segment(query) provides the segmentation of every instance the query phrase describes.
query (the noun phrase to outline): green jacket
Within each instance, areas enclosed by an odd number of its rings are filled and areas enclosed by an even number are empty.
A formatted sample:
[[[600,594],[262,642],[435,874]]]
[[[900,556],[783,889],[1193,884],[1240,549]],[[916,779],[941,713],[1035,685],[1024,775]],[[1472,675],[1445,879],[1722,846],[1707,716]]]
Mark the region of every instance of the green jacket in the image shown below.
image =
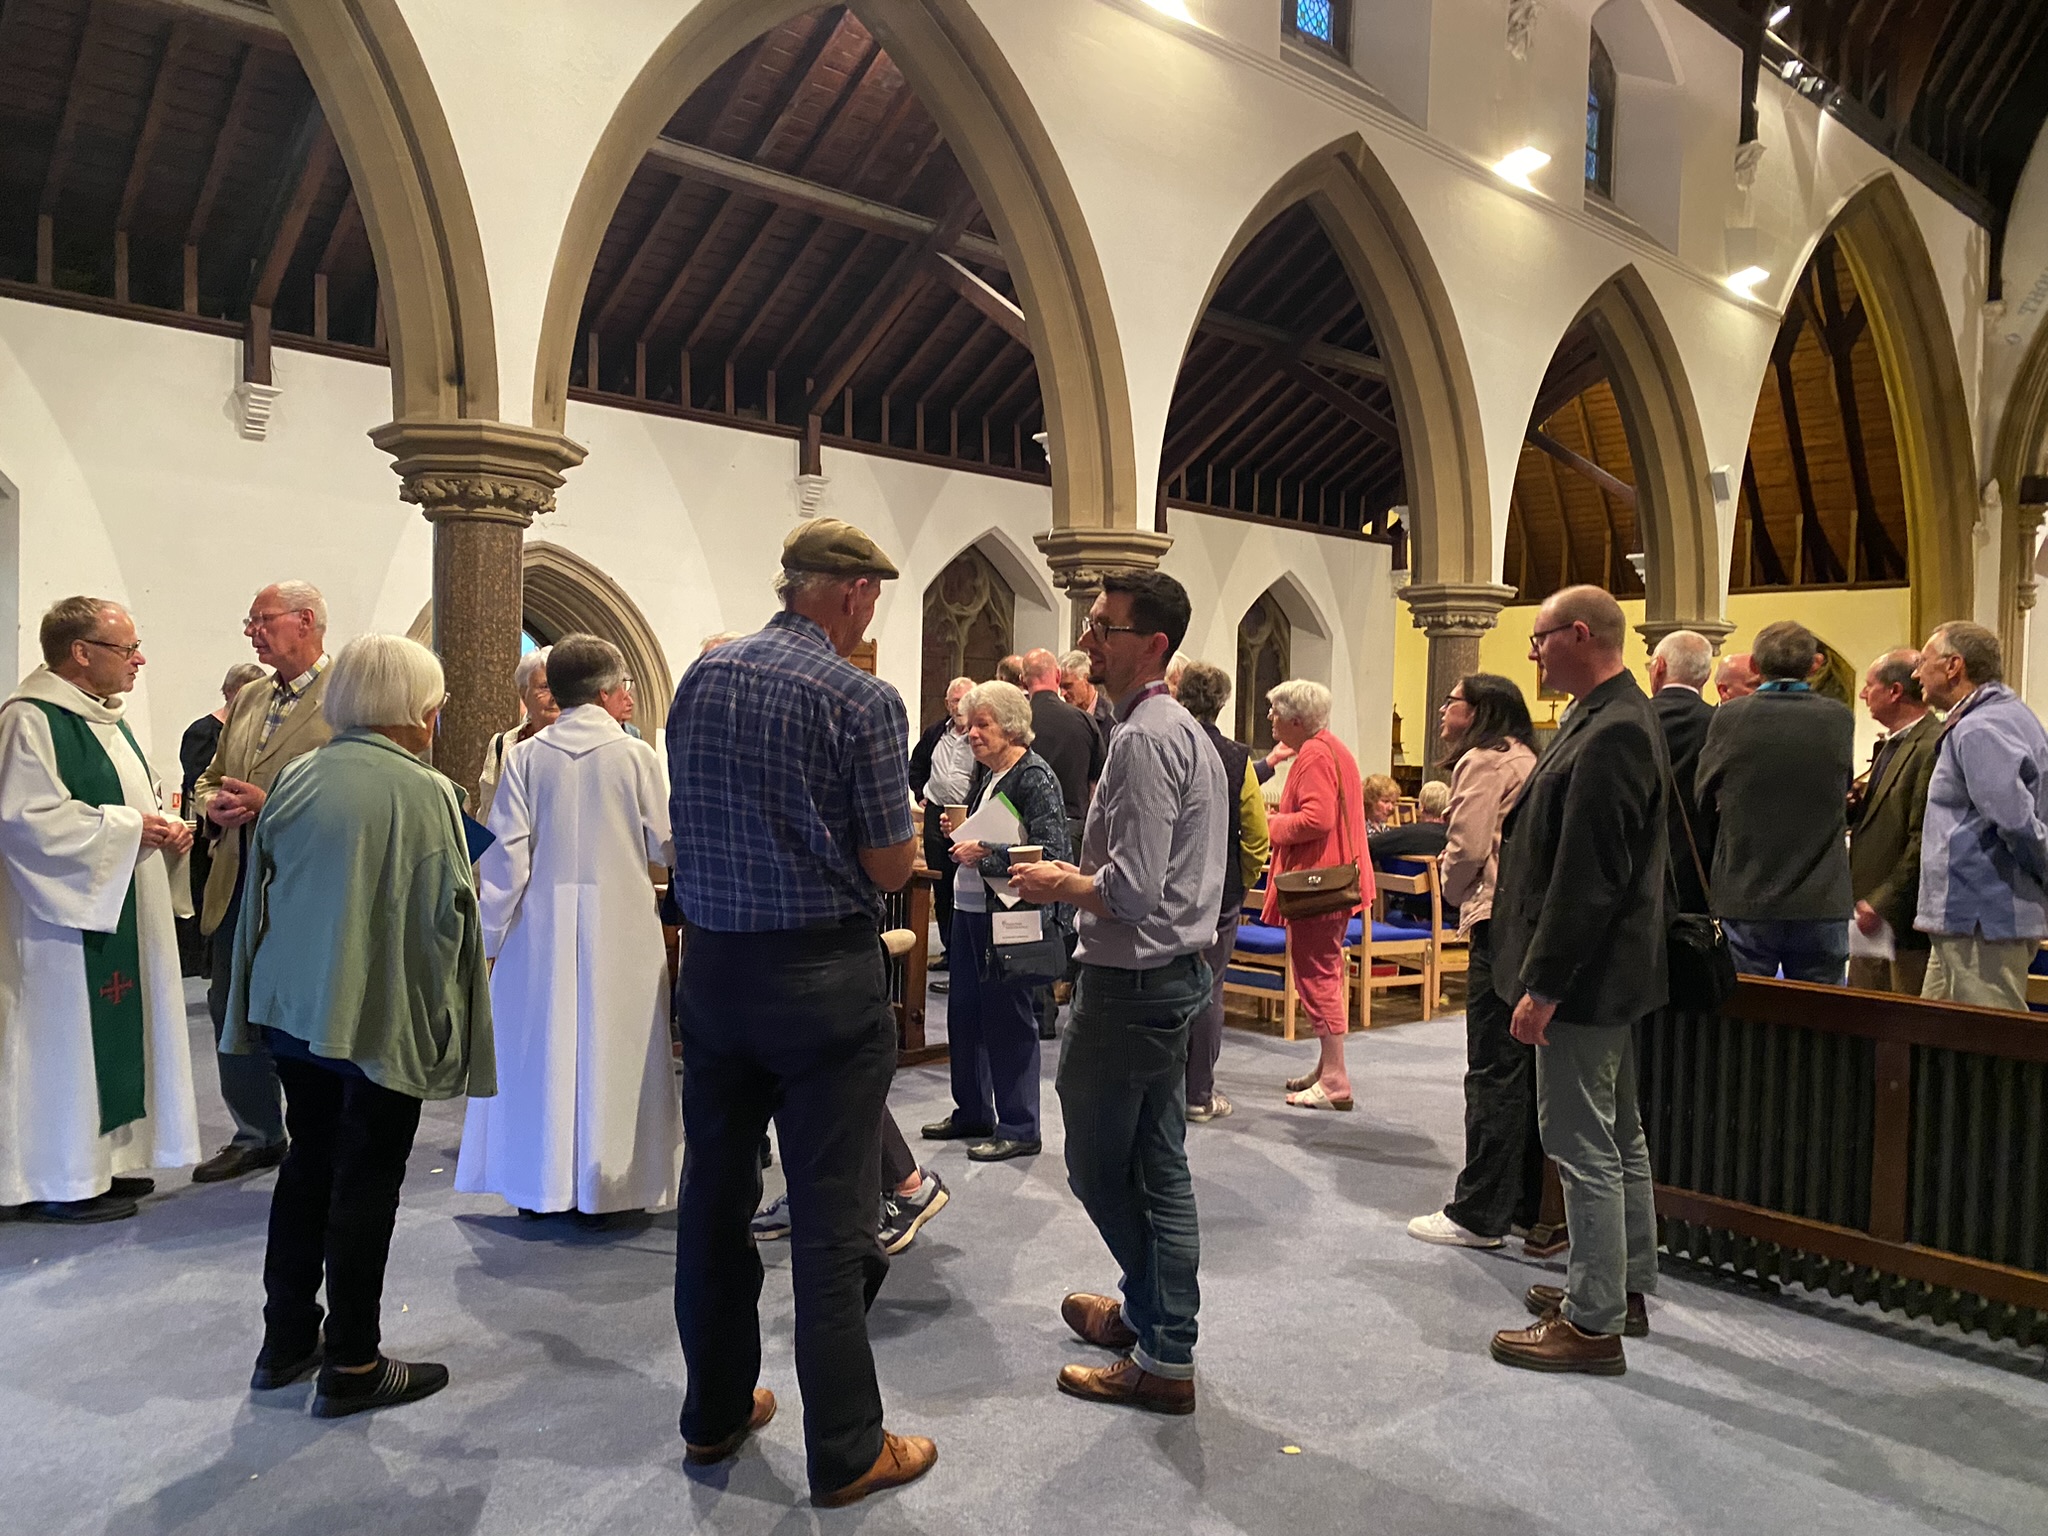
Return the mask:
[[[1899,948],[1927,949],[1928,938],[1913,928],[1919,900],[1923,824],[1942,726],[1930,712],[1904,732],[1881,777],[1872,781],[1864,794],[1859,815],[1850,827],[1850,860],[1853,896],[1870,904],[1891,926]]]
[[[477,898],[453,782],[378,732],[352,729],[287,766],[272,789],[250,842],[222,1050],[247,1054],[266,1026],[305,1041],[315,1055],[351,1062],[378,1085],[423,1100],[496,1093],[493,1031]]]

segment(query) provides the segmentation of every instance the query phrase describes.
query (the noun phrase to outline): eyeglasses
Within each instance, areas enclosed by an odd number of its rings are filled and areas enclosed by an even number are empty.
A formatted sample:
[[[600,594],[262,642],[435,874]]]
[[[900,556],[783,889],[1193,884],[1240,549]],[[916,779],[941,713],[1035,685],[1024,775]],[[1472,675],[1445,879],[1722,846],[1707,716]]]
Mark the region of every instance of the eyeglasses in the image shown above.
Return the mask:
[[[132,659],[142,648],[140,641],[126,645],[94,639],[83,639],[81,643],[106,649],[118,653],[125,660]]]
[[[1088,632],[1099,642],[1106,639],[1111,633],[1141,633],[1140,627],[1133,625],[1116,625],[1110,624],[1101,619],[1090,617],[1086,627]]]
[[[268,613],[248,615],[244,621],[243,627],[245,631],[254,630],[299,610],[279,610]]]
[[[1533,631],[1530,636],[1530,645],[1532,649],[1539,648],[1543,640],[1552,635],[1565,632],[1578,626],[1576,621],[1546,629]]]

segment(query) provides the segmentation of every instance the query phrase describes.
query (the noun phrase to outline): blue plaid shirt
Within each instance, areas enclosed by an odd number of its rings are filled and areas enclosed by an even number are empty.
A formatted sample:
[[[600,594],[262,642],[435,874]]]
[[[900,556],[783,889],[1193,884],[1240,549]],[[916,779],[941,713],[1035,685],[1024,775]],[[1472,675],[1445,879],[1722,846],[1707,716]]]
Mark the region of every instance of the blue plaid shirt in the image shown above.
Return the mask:
[[[690,666],[678,686],[667,727],[676,887],[683,914],[692,925],[723,933],[786,930],[855,915],[882,916],[882,895],[859,864],[858,849],[898,845],[912,838],[906,709],[897,690],[837,656],[819,624],[783,611],[756,634],[709,652]]]

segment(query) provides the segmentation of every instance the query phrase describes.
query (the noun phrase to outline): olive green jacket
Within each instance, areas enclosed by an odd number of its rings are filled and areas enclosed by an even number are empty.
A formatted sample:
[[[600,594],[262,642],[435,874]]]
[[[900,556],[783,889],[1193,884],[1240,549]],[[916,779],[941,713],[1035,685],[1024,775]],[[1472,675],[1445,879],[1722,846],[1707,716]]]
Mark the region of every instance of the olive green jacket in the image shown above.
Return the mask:
[[[494,1041],[479,909],[454,784],[426,763],[379,733],[352,729],[289,765],[278,777],[251,837],[221,1050],[246,1054],[258,1044],[264,1025],[304,1041],[316,1056],[351,1062],[376,1084],[421,1100],[496,1093]]]

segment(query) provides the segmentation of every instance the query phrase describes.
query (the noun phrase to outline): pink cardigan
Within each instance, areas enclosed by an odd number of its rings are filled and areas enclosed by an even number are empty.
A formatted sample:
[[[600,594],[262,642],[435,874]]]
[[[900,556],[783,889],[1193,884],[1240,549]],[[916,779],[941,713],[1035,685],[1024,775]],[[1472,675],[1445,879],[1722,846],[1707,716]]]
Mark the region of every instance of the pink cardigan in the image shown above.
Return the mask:
[[[1502,826],[1536,763],[1535,753],[1519,742],[1510,740],[1503,749],[1466,751],[1453,771],[1446,846],[1439,867],[1445,904],[1459,907],[1460,933],[1469,936],[1472,925],[1490,918],[1497,876]]]
[[[1279,809],[1268,818],[1273,875],[1349,862],[1360,863],[1362,907],[1370,907],[1376,889],[1366,852],[1361,775],[1351,752],[1325,729],[1308,738],[1290,766]],[[1270,881],[1261,917],[1268,925],[1279,921],[1277,893]],[[1339,815],[1339,795],[1345,810]]]

